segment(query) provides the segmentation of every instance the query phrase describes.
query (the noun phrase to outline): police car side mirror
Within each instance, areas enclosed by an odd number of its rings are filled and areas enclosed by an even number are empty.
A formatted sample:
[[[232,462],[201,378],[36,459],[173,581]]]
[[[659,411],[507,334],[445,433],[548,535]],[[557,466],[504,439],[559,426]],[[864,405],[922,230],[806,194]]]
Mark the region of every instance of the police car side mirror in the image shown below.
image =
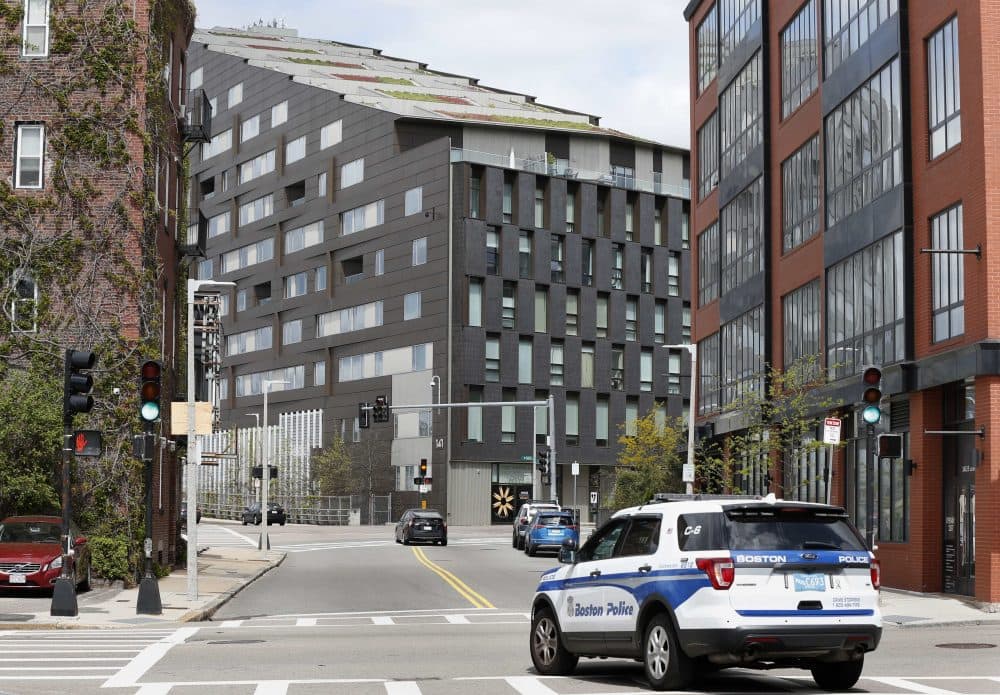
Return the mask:
[[[566,538],[563,542],[559,552],[559,562],[565,564],[575,564],[577,560],[577,546],[576,541],[572,538]]]

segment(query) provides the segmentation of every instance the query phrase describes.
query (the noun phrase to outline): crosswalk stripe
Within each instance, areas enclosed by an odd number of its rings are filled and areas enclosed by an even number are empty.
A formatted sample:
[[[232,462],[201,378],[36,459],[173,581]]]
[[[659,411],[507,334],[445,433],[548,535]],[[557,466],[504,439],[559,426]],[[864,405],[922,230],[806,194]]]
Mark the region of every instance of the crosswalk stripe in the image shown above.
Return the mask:
[[[384,683],[387,695],[421,695],[421,691],[417,683],[413,681],[388,681]]]

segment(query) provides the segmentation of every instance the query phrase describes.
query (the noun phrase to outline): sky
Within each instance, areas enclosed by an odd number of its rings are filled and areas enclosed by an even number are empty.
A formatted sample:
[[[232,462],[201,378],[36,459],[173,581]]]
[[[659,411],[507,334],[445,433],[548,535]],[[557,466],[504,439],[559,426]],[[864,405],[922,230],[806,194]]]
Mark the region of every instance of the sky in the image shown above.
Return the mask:
[[[382,54],[427,63],[430,69],[479,78],[480,84],[535,96],[538,102],[600,116],[602,126],[670,145],[689,148],[688,28],[682,14],[688,0],[505,0],[283,0],[194,0],[198,13],[197,27],[244,27],[259,20],[278,20],[304,37],[330,40],[382,49]]]

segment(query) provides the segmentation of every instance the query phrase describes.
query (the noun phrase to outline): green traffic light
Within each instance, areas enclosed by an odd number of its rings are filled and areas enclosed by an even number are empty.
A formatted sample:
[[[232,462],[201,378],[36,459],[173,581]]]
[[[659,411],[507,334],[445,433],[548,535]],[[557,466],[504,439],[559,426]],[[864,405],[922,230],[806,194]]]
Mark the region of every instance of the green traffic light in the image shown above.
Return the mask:
[[[146,402],[142,404],[140,414],[144,421],[151,422],[155,421],[159,418],[160,410],[159,405],[155,402]]]
[[[875,405],[868,405],[862,411],[862,419],[868,424],[876,424],[880,421],[882,413],[879,407]]]

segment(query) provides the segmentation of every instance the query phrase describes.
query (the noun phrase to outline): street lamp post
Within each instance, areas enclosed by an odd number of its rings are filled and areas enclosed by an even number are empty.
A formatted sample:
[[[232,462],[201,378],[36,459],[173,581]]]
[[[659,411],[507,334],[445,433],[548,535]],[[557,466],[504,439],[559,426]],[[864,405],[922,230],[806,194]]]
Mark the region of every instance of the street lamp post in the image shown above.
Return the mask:
[[[186,559],[187,563],[187,594],[190,601],[198,600],[197,551],[197,507],[198,489],[197,466],[200,462],[200,443],[197,439],[196,428],[194,348],[195,318],[195,295],[203,287],[235,287],[236,282],[187,279],[187,335],[188,343],[187,366],[187,451],[186,459],[187,473],[187,530],[188,534]]]
[[[288,380],[265,380],[262,382],[264,399],[263,406],[263,437],[262,468],[262,500],[260,509],[262,530],[259,540],[259,549],[266,552],[270,547],[268,535],[268,502],[270,471],[269,457],[270,441],[268,423],[268,396],[271,386],[275,384],[288,384]]]
[[[255,420],[254,438],[252,444],[253,457],[250,463],[251,474],[250,479],[250,492],[253,493],[253,469],[260,459],[260,454],[259,452],[261,444],[260,413],[246,413],[245,416],[253,416]],[[254,501],[259,501],[258,496],[254,493]]]
[[[688,351],[690,358],[690,374],[688,426],[687,463],[684,479],[687,494],[693,494],[694,470],[694,446],[696,402],[697,345],[685,343],[686,344],[672,344],[664,345],[665,348],[674,349],[684,349]]]

